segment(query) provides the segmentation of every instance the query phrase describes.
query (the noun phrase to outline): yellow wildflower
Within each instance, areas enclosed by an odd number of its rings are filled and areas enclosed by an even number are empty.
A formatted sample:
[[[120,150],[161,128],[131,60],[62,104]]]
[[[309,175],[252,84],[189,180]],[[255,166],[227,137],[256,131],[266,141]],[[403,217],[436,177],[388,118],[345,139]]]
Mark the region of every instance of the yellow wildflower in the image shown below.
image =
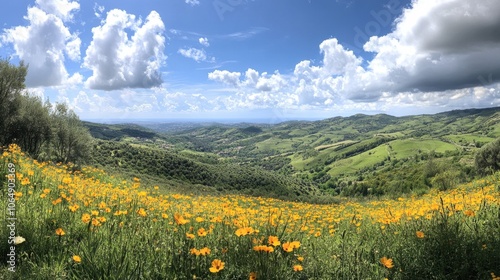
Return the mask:
[[[212,261],[212,265],[209,269],[210,272],[215,273],[219,272],[220,270],[224,269],[224,265],[226,264],[219,259],[216,259]]]

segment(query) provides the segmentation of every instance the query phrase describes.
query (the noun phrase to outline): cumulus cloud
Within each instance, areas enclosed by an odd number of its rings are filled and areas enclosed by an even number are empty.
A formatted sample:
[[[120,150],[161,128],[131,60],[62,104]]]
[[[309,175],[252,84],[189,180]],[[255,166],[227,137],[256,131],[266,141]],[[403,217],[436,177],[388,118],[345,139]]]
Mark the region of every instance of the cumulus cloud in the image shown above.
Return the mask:
[[[209,47],[210,43],[209,45],[208,38],[204,37],[200,37],[202,38],[199,38],[199,43],[204,46],[207,47]]]
[[[196,62],[205,61],[207,60],[207,56],[205,50],[203,49],[190,48],[186,49],[179,49],[178,52],[179,53],[185,57],[188,58],[190,58],[196,61]]]
[[[65,56],[72,60],[77,61],[80,59],[80,49],[81,41],[77,34],[71,33],[65,23],[72,18],[73,12],[79,9],[79,4],[76,2],[71,2],[64,0],[37,0],[35,7],[29,7],[25,18],[29,21],[29,26],[19,26],[4,30],[5,32],[1,36],[1,41],[8,43],[12,43],[16,55],[30,65],[26,80],[27,87],[52,86],[56,86],[68,81],[69,75],[64,64]]]
[[[216,70],[208,75],[209,79],[237,87],[237,96],[249,101],[248,96],[254,96],[257,104],[263,100],[272,104],[285,104],[276,101],[283,100],[282,96],[288,94],[287,102],[293,106],[307,106],[336,108],[340,106],[347,106],[375,104],[379,108],[386,106],[406,104],[424,106],[442,106],[447,105],[458,108],[472,106],[492,106],[499,105],[500,49],[500,2],[493,0],[478,1],[470,0],[450,0],[446,1],[414,0],[394,22],[392,32],[382,36],[371,36],[363,45],[364,51],[373,53],[373,59],[366,61],[342,45],[336,38],[324,40],[319,46],[319,51],[323,56],[321,63],[315,66],[309,59],[297,63],[293,72],[285,75],[277,73],[270,75],[249,68],[245,73]]]
[[[211,80],[218,81],[229,85],[238,86],[240,82],[239,79],[242,73],[238,72],[232,72],[225,70],[216,70],[208,74],[208,78]]]
[[[92,89],[113,90],[127,88],[148,88],[159,86],[162,82],[159,70],[166,58],[164,54],[165,38],[163,34],[165,27],[160,15],[154,10],[148,15],[143,24],[141,20],[137,20],[135,16],[119,9],[115,9],[108,12],[106,18],[101,25],[92,29],[93,38],[86,51],[83,66],[93,71],[93,75],[86,80],[85,85]],[[135,31],[133,36],[129,40],[126,29]]]
[[[79,10],[80,6],[78,2],[74,1],[60,0],[35,0],[37,6],[47,13],[52,14],[60,18],[64,21],[72,20],[74,10]]]
[[[500,75],[500,35],[498,31],[500,27],[500,2],[492,0],[480,1],[462,0],[438,1],[421,0],[412,2],[412,7],[404,10],[398,20],[394,32],[381,37],[373,36],[364,46],[364,50],[376,53],[374,59],[370,63],[370,70],[374,78],[386,80],[386,86],[392,91],[398,92],[415,90],[424,92],[466,88],[480,85],[479,76],[487,73],[496,76]]]

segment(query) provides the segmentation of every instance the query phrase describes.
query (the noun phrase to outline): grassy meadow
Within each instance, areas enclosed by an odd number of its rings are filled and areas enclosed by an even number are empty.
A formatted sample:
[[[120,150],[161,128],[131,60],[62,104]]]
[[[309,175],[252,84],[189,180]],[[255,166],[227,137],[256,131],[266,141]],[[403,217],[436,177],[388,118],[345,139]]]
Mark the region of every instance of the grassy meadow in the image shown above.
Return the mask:
[[[3,225],[0,229],[2,240],[0,247],[2,261],[0,279],[496,279],[500,279],[500,173],[442,192],[434,190],[421,196],[404,196],[394,200],[386,199],[355,200],[344,198],[337,204],[318,205],[264,198],[233,195],[215,196],[170,193],[161,186],[142,186],[140,178],[126,179],[111,176],[98,169],[87,166],[76,172],[72,165],[57,165],[38,162],[24,155],[17,146],[11,145],[3,151],[0,157],[0,208],[8,209],[7,177],[13,166],[16,181],[15,198],[16,236],[15,240],[16,272],[9,271],[8,255],[12,250],[8,242],[9,228]]]

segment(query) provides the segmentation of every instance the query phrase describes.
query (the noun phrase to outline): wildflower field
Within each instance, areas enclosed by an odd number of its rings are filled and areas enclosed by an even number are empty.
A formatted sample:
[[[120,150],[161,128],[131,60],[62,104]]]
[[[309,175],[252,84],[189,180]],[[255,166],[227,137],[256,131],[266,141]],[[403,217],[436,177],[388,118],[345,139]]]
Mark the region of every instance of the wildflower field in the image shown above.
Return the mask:
[[[40,163],[24,155],[17,146],[11,145],[2,152],[0,159],[0,207],[4,209],[0,231],[1,267],[0,279],[386,279],[500,279],[500,173],[444,192],[432,191],[419,197],[411,196],[390,200],[344,201],[338,204],[318,205],[242,196],[201,196],[170,193],[158,186],[150,187],[141,186],[140,178],[125,180],[108,175],[98,169],[86,167],[79,171],[72,171],[72,166]],[[15,198],[15,237],[8,226],[9,198]],[[8,263],[12,245],[15,247],[15,273]],[[7,178],[15,180],[15,190],[7,189]]]

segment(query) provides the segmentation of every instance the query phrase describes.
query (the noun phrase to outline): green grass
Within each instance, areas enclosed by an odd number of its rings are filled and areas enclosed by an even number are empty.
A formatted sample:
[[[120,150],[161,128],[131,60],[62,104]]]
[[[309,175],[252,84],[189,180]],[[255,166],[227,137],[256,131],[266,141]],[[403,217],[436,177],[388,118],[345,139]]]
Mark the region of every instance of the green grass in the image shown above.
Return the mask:
[[[329,165],[330,169],[329,174],[333,176],[338,176],[342,174],[352,174],[359,170],[365,168],[370,167],[376,164],[384,161],[389,155],[388,148],[386,145],[382,145],[370,150],[349,158],[340,160]]]
[[[396,200],[385,199],[365,200],[340,200],[338,204],[320,205],[241,196],[191,196],[175,194],[162,186],[151,188],[143,186],[140,179],[124,180],[118,176],[112,177],[97,169],[87,167],[80,173],[70,173],[71,166],[41,165],[13,150],[0,156],[0,208],[6,209],[9,196],[5,186],[9,163],[14,163],[18,179],[16,189],[17,221],[15,235],[24,237],[25,241],[15,246],[16,258],[16,273],[8,272],[7,255],[11,249],[7,241],[0,244],[0,279],[248,279],[252,272],[260,279],[453,279],[491,279],[500,273],[500,173],[445,192],[434,192],[418,197],[401,197]],[[225,263],[223,269],[213,270],[213,263],[216,259]],[[295,241],[299,246],[286,251],[285,243]],[[0,236],[9,236],[9,228],[1,226]],[[257,245],[273,248],[271,252],[258,251]],[[196,255],[196,250],[211,249],[206,255]],[[64,231],[65,235],[58,236],[59,229]]]
[[[420,153],[427,153],[433,151],[437,153],[444,153],[447,151],[455,151],[458,147],[449,143],[444,142],[439,140],[429,139],[405,139],[403,140],[396,140],[389,143],[392,148],[390,154],[398,159],[407,158]]]
[[[444,138],[452,141],[455,143],[462,145],[467,145],[472,144],[476,142],[483,143],[488,143],[494,140],[495,138],[490,137],[482,135],[472,134],[461,134],[459,135],[449,135],[442,137]]]
[[[358,141],[349,140],[345,140],[347,141],[342,141],[331,144],[316,146],[314,149],[318,151],[324,150],[326,149],[339,147],[339,146],[347,144],[352,144],[357,142]]]

